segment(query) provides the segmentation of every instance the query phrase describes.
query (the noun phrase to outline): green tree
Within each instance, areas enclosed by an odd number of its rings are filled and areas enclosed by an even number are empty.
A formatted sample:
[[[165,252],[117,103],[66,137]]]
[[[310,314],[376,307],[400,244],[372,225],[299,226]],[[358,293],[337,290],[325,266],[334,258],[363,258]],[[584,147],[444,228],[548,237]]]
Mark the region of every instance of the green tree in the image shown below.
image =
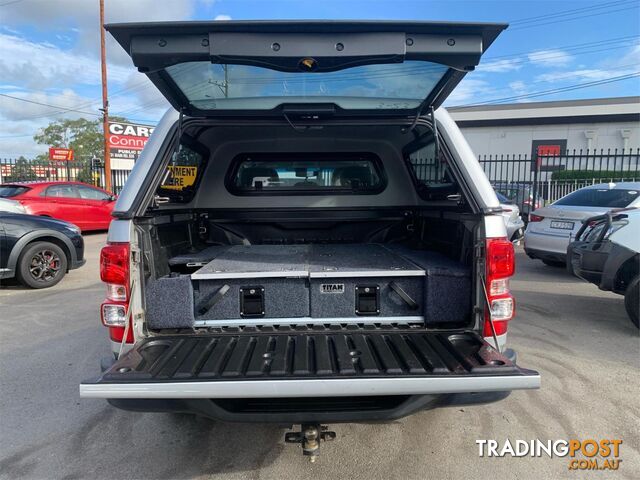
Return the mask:
[[[8,182],[27,181],[36,180],[37,176],[33,170],[31,162],[21,155],[16,161],[11,170],[11,175],[5,177],[4,181]]]
[[[84,118],[56,120],[36,133],[33,138],[37,143],[50,147],[69,148],[74,150],[74,170],[76,174],[76,179],[88,183],[92,183],[91,159],[96,158],[103,160],[104,149],[102,124],[101,120],[88,120]],[[127,122],[126,118],[118,117],[110,117],[113,121]],[[47,154],[38,155],[37,160],[48,160]]]

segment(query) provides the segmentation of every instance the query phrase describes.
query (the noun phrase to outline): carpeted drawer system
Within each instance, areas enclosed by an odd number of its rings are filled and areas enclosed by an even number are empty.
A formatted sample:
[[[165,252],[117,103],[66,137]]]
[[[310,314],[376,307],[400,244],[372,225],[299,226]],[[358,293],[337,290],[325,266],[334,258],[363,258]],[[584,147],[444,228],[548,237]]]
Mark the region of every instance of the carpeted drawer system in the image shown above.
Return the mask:
[[[468,268],[436,253],[375,244],[347,244],[339,245],[246,245],[212,248],[194,257],[203,266],[190,275],[174,274],[147,282],[145,295],[148,327],[154,329],[225,325],[257,325],[355,323],[361,324],[402,323],[452,324],[464,321],[470,313],[471,297],[471,280]]]

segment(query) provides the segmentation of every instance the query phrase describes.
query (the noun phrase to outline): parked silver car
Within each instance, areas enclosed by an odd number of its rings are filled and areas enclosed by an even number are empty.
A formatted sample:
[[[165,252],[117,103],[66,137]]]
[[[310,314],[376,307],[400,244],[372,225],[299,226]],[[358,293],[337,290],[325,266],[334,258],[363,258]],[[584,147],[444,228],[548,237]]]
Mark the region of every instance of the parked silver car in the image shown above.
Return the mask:
[[[499,201],[502,208],[502,214],[507,231],[507,236],[512,242],[516,242],[522,239],[524,232],[525,224],[520,215],[520,211],[517,205],[500,193],[496,192]]]
[[[567,195],[548,206],[535,210],[530,216],[528,225],[524,237],[525,252],[532,258],[542,260],[546,265],[562,266],[566,264],[566,253],[568,245],[580,229],[583,220],[613,210],[640,206],[640,182],[624,182],[618,183],[598,184],[582,188]]]

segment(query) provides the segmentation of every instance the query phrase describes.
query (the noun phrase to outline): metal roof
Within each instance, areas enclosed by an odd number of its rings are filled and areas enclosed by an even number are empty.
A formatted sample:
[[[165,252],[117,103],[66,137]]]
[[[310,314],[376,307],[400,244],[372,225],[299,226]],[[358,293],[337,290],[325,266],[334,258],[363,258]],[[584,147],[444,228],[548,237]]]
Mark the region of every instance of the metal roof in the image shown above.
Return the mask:
[[[533,102],[510,104],[498,104],[478,105],[459,107],[449,107],[448,111],[460,127],[504,126],[575,123],[626,122],[640,121],[640,96],[625,97],[604,98],[594,99]]]

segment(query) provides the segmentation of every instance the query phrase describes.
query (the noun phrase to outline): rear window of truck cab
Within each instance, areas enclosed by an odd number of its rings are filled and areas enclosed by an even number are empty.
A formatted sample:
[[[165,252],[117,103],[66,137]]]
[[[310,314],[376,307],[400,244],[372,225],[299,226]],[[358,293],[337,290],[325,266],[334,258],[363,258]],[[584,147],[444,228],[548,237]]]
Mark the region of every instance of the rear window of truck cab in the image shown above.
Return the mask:
[[[307,153],[280,153],[278,154],[242,154],[237,156],[231,164],[226,183],[229,191],[235,194],[261,194],[278,193],[299,194],[325,194],[329,193],[364,194],[378,193],[384,189],[386,183],[380,159],[372,153],[329,153],[325,154]]]

